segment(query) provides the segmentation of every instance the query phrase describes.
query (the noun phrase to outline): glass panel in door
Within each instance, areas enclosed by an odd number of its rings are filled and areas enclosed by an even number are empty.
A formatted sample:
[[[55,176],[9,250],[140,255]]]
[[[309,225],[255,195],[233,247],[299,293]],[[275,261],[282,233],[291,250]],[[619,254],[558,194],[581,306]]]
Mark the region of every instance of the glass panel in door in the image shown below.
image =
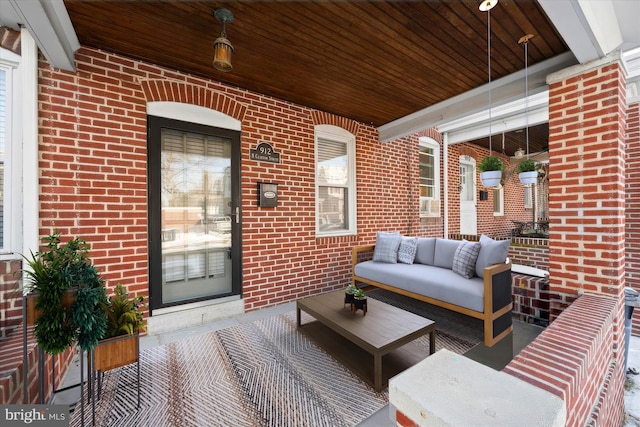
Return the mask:
[[[231,169],[231,140],[223,137],[198,134],[179,130],[163,128],[161,135],[161,219],[162,241],[161,249],[162,275],[162,304],[170,304],[182,301],[232,293],[232,267],[231,250],[232,238]]]

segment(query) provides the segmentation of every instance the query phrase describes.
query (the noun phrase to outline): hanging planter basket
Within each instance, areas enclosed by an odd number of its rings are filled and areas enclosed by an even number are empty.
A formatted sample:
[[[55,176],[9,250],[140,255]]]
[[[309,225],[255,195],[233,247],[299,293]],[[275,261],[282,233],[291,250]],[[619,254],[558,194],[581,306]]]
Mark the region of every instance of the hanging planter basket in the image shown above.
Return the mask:
[[[480,172],[480,176],[482,184],[486,187],[495,187],[499,186],[502,176],[502,171],[498,170],[496,171],[492,171]]]
[[[527,185],[536,184],[538,175],[538,171],[530,171],[526,172],[523,172],[519,173],[519,177],[520,181],[523,185]]]

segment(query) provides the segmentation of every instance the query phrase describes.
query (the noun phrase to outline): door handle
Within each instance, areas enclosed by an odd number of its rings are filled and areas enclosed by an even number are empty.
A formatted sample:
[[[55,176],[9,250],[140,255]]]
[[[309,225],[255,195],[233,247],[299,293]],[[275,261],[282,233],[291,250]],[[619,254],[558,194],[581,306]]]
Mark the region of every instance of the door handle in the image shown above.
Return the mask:
[[[240,208],[235,206],[234,213],[230,213],[229,216],[233,217],[236,224],[239,224],[240,222]]]

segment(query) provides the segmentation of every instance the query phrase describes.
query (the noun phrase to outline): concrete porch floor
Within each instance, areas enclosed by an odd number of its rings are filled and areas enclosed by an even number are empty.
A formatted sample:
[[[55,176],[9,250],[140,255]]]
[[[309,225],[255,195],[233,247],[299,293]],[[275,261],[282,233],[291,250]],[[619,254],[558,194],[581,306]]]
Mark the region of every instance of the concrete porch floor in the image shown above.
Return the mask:
[[[486,347],[481,343],[464,354],[471,359],[497,370],[501,370],[517,354],[540,334],[544,329],[540,327],[514,320],[514,332],[491,348]],[[289,312],[295,309],[295,303],[291,302],[277,306],[259,310],[224,319],[199,326],[157,335],[149,335],[141,337],[140,342],[141,350],[214,331],[284,313]],[[627,414],[625,427],[640,427],[640,375],[627,374],[627,386],[625,390],[625,409]],[[397,424],[391,419],[388,404],[362,422],[358,427],[393,427]],[[628,367],[633,368],[640,372],[640,337],[631,336]],[[54,398],[53,404],[72,404],[79,400],[79,386],[57,394]],[[80,379],[79,363],[76,357],[69,372],[65,378],[61,387],[79,383]]]

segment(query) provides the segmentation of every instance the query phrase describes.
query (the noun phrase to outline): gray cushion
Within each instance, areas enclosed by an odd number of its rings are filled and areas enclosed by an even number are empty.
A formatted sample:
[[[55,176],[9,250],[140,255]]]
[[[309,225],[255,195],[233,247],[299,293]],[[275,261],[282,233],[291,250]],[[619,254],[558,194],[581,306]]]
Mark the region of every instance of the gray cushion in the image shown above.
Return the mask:
[[[452,269],[455,252],[461,242],[462,241],[436,238],[435,246],[434,261],[434,265],[440,267],[445,268]]]
[[[402,237],[400,245],[398,251],[398,262],[406,264],[413,264],[415,258],[418,240],[416,237]]]
[[[372,280],[442,301],[464,307],[474,311],[483,312],[484,306],[484,289],[483,280],[477,277],[466,279],[450,270],[416,263],[411,265],[399,264],[378,263],[370,261],[357,263],[353,272],[360,277]],[[512,292],[509,287],[508,292]]]
[[[473,242],[463,241],[458,247],[455,252],[452,268],[452,271],[459,274],[463,277],[469,279],[473,277],[475,272],[476,263],[481,246],[479,242]]]
[[[418,240],[414,262],[427,265],[434,265],[434,260],[435,246],[436,238],[418,238]]]
[[[510,240],[503,240],[497,241],[483,234],[480,239],[480,244],[481,246],[476,263],[475,270],[476,275],[481,278],[484,278],[484,268],[492,265],[506,262],[510,244]]]
[[[376,242],[372,261],[388,263],[397,263],[398,255],[398,250],[400,245],[401,239],[399,232],[378,232],[376,238]]]

